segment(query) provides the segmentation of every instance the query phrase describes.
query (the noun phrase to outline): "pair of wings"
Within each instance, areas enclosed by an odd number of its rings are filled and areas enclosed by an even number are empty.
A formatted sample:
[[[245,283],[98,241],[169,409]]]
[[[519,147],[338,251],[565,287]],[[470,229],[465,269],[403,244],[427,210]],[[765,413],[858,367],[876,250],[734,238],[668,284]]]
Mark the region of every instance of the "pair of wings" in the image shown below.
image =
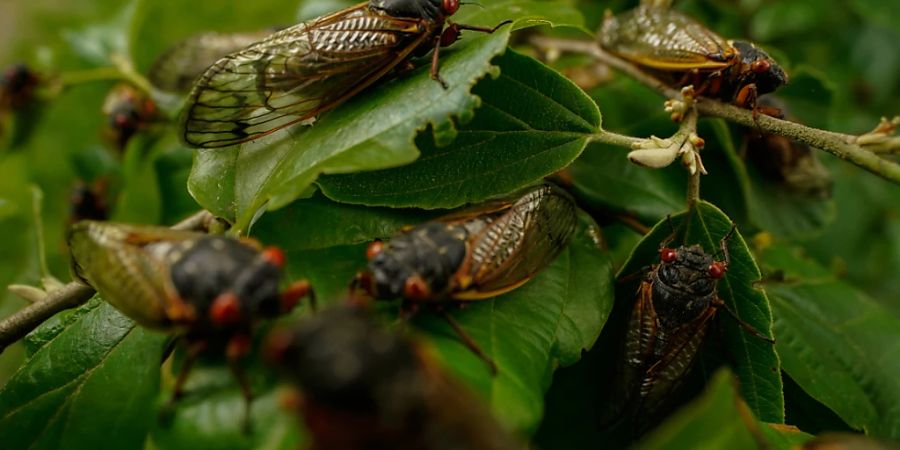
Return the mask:
[[[255,139],[295,123],[312,123],[317,115],[334,108],[388,73],[431,37],[436,28],[443,24],[425,20],[393,17],[369,8],[366,3],[284,29],[263,40],[222,58],[208,68],[195,84],[182,117],[183,140],[191,146],[206,148],[226,147]]]
[[[730,66],[739,57],[738,53],[728,41],[684,14],[670,9],[646,4],[621,14],[607,17],[604,21],[599,34],[600,44],[604,49],[636,64],[655,69],[667,71],[703,70],[714,71]]]
[[[569,195],[552,184],[543,184],[518,193],[516,198],[497,200],[439,219],[443,222],[461,224],[469,230],[468,256],[456,275],[470,279],[469,287],[461,292],[454,293],[453,298],[459,300],[476,300],[496,296],[520,286],[553,261],[567,245],[576,228],[577,218],[575,206]]]

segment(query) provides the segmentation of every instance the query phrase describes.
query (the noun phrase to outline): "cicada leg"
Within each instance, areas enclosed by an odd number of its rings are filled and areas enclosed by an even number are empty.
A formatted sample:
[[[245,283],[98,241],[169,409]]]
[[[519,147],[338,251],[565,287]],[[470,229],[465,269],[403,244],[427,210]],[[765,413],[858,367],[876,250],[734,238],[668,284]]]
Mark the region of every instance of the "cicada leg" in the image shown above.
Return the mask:
[[[226,354],[230,369],[240,387],[244,402],[243,431],[249,433],[251,424],[250,417],[251,412],[252,394],[250,383],[241,363],[241,359],[249,353],[250,349],[250,337],[244,334],[239,334],[232,337],[227,344]]]
[[[477,343],[448,312],[441,308],[438,312],[444,318],[457,334],[465,346],[487,364],[492,376],[496,376],[498,371],[493,359],[486,355]]]
[[[431,78],[440,83],[445,90],[448,89],[448,85],[439,74],[439,49],[450,45],[459,39],[462,30],[474,31],[484,33],[491,34],[503,26],[512,23],[512,20],[506,20],[493,27],[484,27],[461,24],[450,22],[448,26],[440,34],[435,41],[432,57],[430,72]]]

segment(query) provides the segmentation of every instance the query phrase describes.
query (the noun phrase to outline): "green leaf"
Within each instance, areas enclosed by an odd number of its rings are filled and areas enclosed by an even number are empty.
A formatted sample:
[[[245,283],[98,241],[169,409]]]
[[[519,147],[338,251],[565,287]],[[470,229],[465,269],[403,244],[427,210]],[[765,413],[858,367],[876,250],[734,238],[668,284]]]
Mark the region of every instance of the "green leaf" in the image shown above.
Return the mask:
[[[96,66],[112,66],[116,58],[121,58],[127,61],[131,58],[128,39],[130,29],[137,6],[137,0],[129,0],[119,12],[106,23],[88,26],[78,31],[67,30],[62,33],[64,37],[75,52],[85,60]]]
[[[165,335],[142,330],[105,302],[95,300],[86,305],[52,340],[44,342],[0,391],[0,440],[7,448],[60,449],[105,448],[141,449],[155,412],[153,401],[158,387],[160,359]]]
[[[600,115],[596,105],[577,86],[532,58],[510,51],[494,62],[500,67],[500,75],[497,79],[481,81],[472,92],[481,98],[481,105],[472,121],[459,129],[457,139],[445,147],[423,135],[416,142],[423,156],[412,164],[398,168],[350,175],[321,177],[318,184],[326,195],[337,201],[369,205],[412,206],[427,208],[449,208],[510,192],[562,169],[571,163],[582,151],[590,135],[599,129]]]
[[[224,450],[228,449],[289,450],[299,448],[300,418],[280,405],[280,391],[275,388],[275,381],[265,376],[260,367],[250,367],[248,371],[254,396],[251,408],[250,428],[248,433],[243,430],[244,410],[244,400],[231,372],[223,360],[216,365],[194,367],[185,386],[185,396],[176,403],[171,416],[157,422],[150,435],[151,442],[159,448],[169,450],[196,449],[201,442],[204,449]],[[162,390],[159,402],[166,403],[171,399],[171,390]]]
[[[896,356],[900,350],[900,320],[866,295],[848,284],[837,280],[826,270],[791,249],[775,245],[762,250],[762,258],[767,269],[784,271],[784,282],[767,282],[766,289],[770,296],[775,317],[775,327],[778,338],[777,349],[782,358],[785,371],[811,396],[836,412],[848,424],[876,437],[900,438],[900,389],[896,375],[900,370],[900,360]]]
[[[123,168],[123,186],[111,220],[119,222],[149,224],[156,224],[160,222],[163,199],[161,198],[156,169],[154,162],[159,156],[154,146],[157,137],[140,134],[131,139],[124,155]]]
[[[725,369],[716,372],[703,395],[675,414],[639,444],[637,448],[644,450],[661,449],[738,449],[757,450],[767,443],[762,425],[758,423],[739,397],[734,386],[736,379]]]
[[[749,334],[724,310],[719,310],[718,319],[724,329],[725,345],[734,361],[736,371],[741,383],[741,392],[753,411],[765,422],[784,423],[784,403],[778,356],[771,344]],[[710,253],[718,253],[720,240],[732,229],[732,221],[712,204],[700,202],[694,210],[671,217],[671,222],[664,220],[657,224],[632,253],[630,260],[619,271],[619,277],[641,272],[643,268],[659,262],[658,248],[661,242],[672,235],[673,228],[679,232],[671,245],[689,245],[698,244]],[[760,272],[740,233],[736,230],[727,243],[730,257],[730,264],[725,277],[718,284],[718,296],[736,313],[737,317],[765,335],[771,335],[772,315],[765,293],[753,286],[760,278]]]

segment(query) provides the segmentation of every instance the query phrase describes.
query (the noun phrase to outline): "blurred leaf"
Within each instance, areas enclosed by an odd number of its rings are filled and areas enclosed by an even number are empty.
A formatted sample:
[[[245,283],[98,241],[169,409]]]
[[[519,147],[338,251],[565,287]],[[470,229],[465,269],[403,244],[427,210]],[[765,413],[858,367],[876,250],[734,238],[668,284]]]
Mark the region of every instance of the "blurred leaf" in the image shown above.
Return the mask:
[[[823,72],[819,69],[805,65],[801,65],[794,68],[790,73],[790,83],[778,90],[777,98],[787,101],[787,109],[783,111],[789,120],[797,121],[806,125],[814,127],[827,128],[832,111],[836,87],[829,80],[828,74]]]
[[[103,301],[95,300],[82,308],[82,312],[53,339],[44,343],[0,391],[0,440],[9,448],[61,449],[100,448],[141,449],[155,411],[153,400],[158,384],[159,366],[164,338],[161,334],[144,331]]]
[[[722,310],[718,314],[725,336],[725,345],[735,360],[735,370],[741,382],[741,392],[752,410],[764,421],[775,423],[784,423],[784,404],[778,357],[772,345],[748,333],[734,321],[726,311]],[[672,226],[677,232],[676,240],[670,245],[688,245],[699,244],[705,251],[715,254],[719,248],[719,242],[732,228],[732,221],[712,204],[701,202],[696,209],[671,217],[671,224],[664,220],[656,225],[653,229],[634,250],[628,263],[619,270],[619,277],[641,272],[643,267],[658,263],[660,242],[672,235]],[[772,327],[772,314],[765,294],[753,286],[760,278],[760,273],[741,235],[736,231],[727,244],[730,257],[730,264],[725,277],[718,282],[718,295],[741,319],[763,334],[770,335]]]
[[[123,164],[123,179],[124,185],[112,217],[112,221],[140,224],[158,224],[161,217],[162,201],[154,162],[158,155],[154,150],[154,144],[156,137],[143,134],[136,136],[128,143]]]
[[[251,408],[251,422],[249,434],[243,431],[244,409],[244,400],[231,372],[223,360],[217,366],[202,366],[192,369],[185,388],[185,396],[175,404],[173,415],[157,422],[150,437],[152,443],[163,450],[196,449],[201,442],[202,448],[222,450],[231,449],[290,450],[299,448],[300,418],[280,406],[279,392],[274,386],[274,380],[268,379],[260,372],[259,367],[250,367],[248,371],[254,396]],[[168,402],[171,396],[170,390],[163,390],[159,400],[162,404]]]
[[[122,58],[129,62],[131,57],[128,39],[129,33],[137,6],[139,0],[129,0],[122,9],[106,23],[88,26],[76,31],[70,30],[64,31],[63,35],[75,53],[88,62],[96,66],[109,66],[114,65],[113,58]]]
[[[734,386],[735,380],[727,370],[719,370],[710,380],[709,385],[703,395],[675,414],[640,443],[637,448],[644,449],[676,449],[717,448],[757,450],[767,443],[762,430],[763,425],[759,424],[738,395]],[[776,448],[791,448],[787,446],[780,446]]]
[[[890,27],[895,31],[900,30],[900,3],[887,1],[873,0],[853,0],[848,3],[856,12],[870,21],[879,24]]]
[[[784,273],[784,282],[766,282],[766,289],[771,296],[778,339],[776,346],[786,371],[807,393],[832,409],[848,424],[873,436],[897,439],[900,435],[900,388],[895,375],[900,372],[900,359],[895,357],[900,350],[900,320],[852,286],[836,280],[825,270],[786,247],[772,246],[761,251],[766,268]]]
[[[324,177],[317,182],[326,195],[338,201],[370,205],[411,206],[426,208],[449,208],[510,192],[566,167],[583,149],[590,134],[599,129],[600,117],[596,105],[572,83],[530,57],[509,51],[496,61],[501,73],[497,79],[481,81],[472,92],[481,98],[481,105],[472,121],[459,129],[457,139],[450,145],[442,146],[424,136],[416,141],[423,155],[413,164],[393,169],[351,175]]]

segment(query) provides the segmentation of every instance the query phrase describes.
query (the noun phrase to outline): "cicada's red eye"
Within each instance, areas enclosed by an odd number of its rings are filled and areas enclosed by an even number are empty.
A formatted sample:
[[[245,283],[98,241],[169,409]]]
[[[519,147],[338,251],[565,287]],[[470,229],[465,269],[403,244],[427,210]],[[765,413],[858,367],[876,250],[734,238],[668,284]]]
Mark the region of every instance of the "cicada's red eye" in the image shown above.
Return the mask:
[[[262,252],[262,258],[275,266],[279,268],[283,268],[286,262],[285,256],[282,250],[276,247],[266,247]]]
[[[448,15],[453,15],[459,8],[459,0],[443,0],[443,6],[444,12]]]
[[[710,265],[708,270],[708,274],[711,278],[718,279],[722,278],[725,274],[726,270],[726,266],[720,262],[715,262]]]
[[[753,72],[759,74],[767,72],[770,69],[771,65],[768,60],[758,60],[751,63],[750,67]]]
[[[366,250],[366,258],[371,261],[373,259],[384,251],[384,244],[380,240],[376,240],[369,244]]]
[[[660,252],[660,257],[663,262],[670,263],[677,259],[677,254],[676,250],[669,248],[663,248]]]

